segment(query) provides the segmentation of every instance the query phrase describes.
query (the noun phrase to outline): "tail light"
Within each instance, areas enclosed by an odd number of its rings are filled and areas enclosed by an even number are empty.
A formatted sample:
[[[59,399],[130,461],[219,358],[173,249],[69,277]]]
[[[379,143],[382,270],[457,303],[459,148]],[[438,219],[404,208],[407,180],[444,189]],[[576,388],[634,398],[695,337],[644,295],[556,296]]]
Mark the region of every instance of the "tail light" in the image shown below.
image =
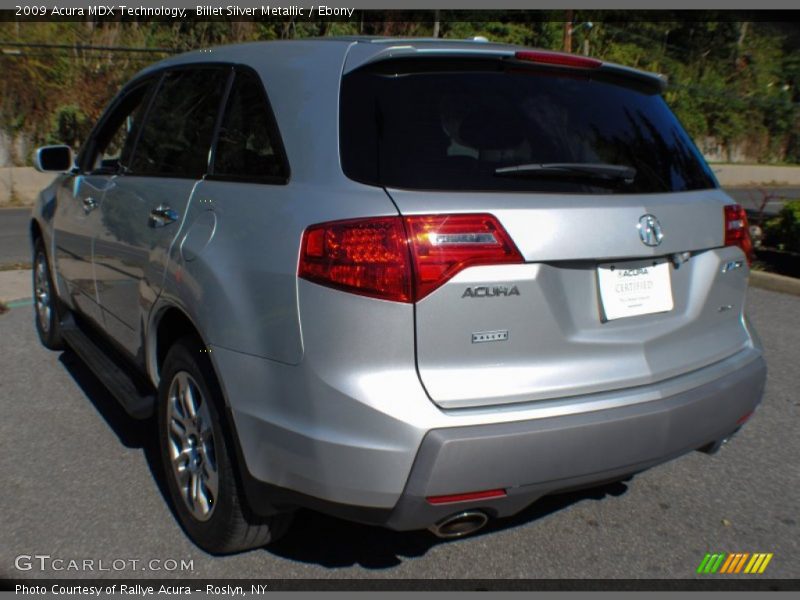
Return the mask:
[[[333,222],[311,226],[304,233],[302,242],[298,276],[313,282],[366,296],[402,302],[412,302],[411,271],[406,236],[402,221],[399,217],[386,217]]]
[[[471,215],[438,215],[405,217],[414,264],[416,295],[417,300],[426,296],[462,270],[470,266],[499,264],[522,263],[523,259],[516,247],[495,217],[487,214]]]
[[[362,295],[401,302],[413,302],[421,299],[442,285],[460,271],[470,266],[521,263],[523,258],[495,216],[484,214],[434,215],[371,218],[325,223],[309,227],[303,234],[298,276],[316,283]]]
[[[745,255],[749,265],[752,261],[753,255],[753,247],[749,232],[748,222],[745,210],[738,204],[724,206],[725,224],[725,246],[737,246],[741,248]]]

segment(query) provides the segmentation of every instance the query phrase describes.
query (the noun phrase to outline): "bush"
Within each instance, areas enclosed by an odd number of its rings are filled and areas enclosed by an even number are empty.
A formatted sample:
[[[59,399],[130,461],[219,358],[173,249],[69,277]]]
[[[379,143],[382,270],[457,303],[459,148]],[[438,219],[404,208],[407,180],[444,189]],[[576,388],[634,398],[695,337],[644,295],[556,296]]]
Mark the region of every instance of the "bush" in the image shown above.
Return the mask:
[[[769,220],[764,227],[764,245],[786,251],[800,253],[800,200],[793,200],[785,204],[777,216]]]
[[[50,132],[47,137],[47,143],[52,144],[65,144],[75,148],[79,146],[90,130],[92,123],[85,113],[76,105],[71,104],[58,107],[53,118]]]

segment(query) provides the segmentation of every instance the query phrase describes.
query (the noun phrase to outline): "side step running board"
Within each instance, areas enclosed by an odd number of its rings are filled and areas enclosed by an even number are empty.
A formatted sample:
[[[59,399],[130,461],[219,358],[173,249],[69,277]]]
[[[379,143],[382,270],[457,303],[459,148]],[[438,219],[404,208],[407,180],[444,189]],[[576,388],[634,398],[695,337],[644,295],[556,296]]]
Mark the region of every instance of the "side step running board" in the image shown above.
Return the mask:
[[[122,365],[121,361],[115,360],[88,335],[69,318],[62,323],[62,334],[64,339],[69,346],[86,364],[109,391],[113,394],[127,414],[136,419],[147,419],[153,414],[156,400],[155,393],[151,386],[146,386],[135,381],[134,375],[129,374],[129,370]]]

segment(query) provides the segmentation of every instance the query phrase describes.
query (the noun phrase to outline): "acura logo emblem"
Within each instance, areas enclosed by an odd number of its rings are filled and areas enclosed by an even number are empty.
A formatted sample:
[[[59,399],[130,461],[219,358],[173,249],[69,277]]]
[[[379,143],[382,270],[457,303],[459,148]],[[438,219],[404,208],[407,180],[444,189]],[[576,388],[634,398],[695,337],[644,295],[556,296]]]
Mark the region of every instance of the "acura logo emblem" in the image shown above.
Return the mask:
[[[646,214],[640,217],[637,227],[641,241],[646,245],[652,247],[658,246],[663,241],[663,232],[660,224],[657,218],[650,214]]]

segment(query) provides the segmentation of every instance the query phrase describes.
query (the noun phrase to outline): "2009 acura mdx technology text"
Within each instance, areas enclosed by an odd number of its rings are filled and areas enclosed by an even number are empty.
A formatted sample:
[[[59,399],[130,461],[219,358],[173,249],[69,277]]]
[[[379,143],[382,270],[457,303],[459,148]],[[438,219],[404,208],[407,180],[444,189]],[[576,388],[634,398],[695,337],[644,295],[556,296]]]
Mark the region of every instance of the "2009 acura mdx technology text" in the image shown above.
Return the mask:
[[[383,39],[330,39],[233,45],[174,57],[143,70],[117,95],[74,161],[69,147],[51,146],[37,151],[37,167],[62,173],[41,195],[32,217],[36,327],[47,348],[72,347],[136,418],[155,414],[168,487],[183,528],[198,545],[214,553],[232,552],[269,543],[287,530],[293,509],[301,506],[399,530],[429,528],[445,538],[477,530],[489,519],[515,514],[545,494],[621,478],[695,449],[714,450],[746,421],[761,399],[766,372],[760,344],[744,313],[750,243],[745,214],[725,193],[662,97],[660,77],[586,57],[481,42]]]

